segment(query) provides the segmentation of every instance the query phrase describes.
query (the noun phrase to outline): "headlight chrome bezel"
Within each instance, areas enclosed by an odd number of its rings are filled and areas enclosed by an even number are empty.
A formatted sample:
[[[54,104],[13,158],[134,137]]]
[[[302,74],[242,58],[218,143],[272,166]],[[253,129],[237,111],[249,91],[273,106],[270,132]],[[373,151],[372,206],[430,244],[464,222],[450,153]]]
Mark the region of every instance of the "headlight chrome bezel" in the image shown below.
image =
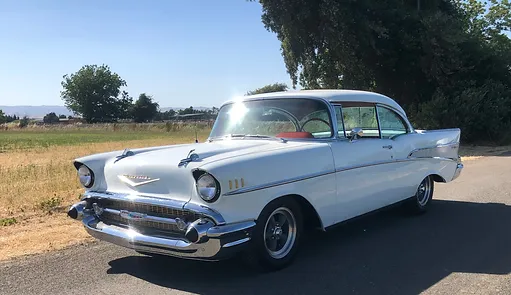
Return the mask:
[[[77,170],[77,174],[80,182],[83,187],[87,188],[91,188],[94,184],[94,175],[91,169],[82,163],[78,168]]]
[[[221,191],[220,184],[216,178],[211,174],[201,170],[202,173],[196,177],[196,189],[197,193],[202,200],[208,203],[213,203],[217,201],[220,196]],[[201,186],[202,183],[202,188]]]

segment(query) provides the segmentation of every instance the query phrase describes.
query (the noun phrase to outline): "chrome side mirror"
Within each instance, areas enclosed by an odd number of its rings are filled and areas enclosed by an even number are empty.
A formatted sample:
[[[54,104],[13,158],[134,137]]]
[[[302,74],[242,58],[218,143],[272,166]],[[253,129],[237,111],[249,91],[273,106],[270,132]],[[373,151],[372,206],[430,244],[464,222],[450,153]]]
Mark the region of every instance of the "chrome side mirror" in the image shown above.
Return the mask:
[[[351,130],[349,135],[348,137],[350,141],[356,140],[357,139],[362,136],[363,136],[363,129],[359,127],[356,127]]]

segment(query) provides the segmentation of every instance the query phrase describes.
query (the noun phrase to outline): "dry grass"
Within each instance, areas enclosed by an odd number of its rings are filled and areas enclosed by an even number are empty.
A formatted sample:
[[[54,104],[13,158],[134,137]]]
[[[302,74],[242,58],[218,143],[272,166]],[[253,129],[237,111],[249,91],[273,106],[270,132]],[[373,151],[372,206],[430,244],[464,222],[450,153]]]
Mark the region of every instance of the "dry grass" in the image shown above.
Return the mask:
[[[33,216],[14,226],[0,227],[0,260],[4,260],[21,256],[40,253],[64,248],[76,244],[93,241],[93,238],[87,234],[80,223],[69,218],[64,214],[60,213],[49,216]]]
[[[189,139],[182,137],[120,142],[110,142],[90,144],[86,146],[59,146],[42,150],[17,151],[0,154],[0,192],[0,218],[9,217],[27,212],[32,212],[41,208],[41,202],[51,202],[51,198],[60,199],[62,204],[68,204],[77,200],[83,190],[78,181],[72,162],[75,158],[91,154],[115,150],[121,150],[127,147],[133,148],[150,146],[174,144],[186,142],[191,142],[195,139],[191,135]]]
[[[64,145],[54,145],[44,148],[39,146],[32,148],[12,149],[0,154],[0,220],[4,221],[0,227],[0,260],[8,259],[17,256],[42,252],[54,249],[58,249],[92,239],[88,237],[80,223],[69,219],[65,214],[68,207],[79,199],[83,189],[76,178],[76,171],[72,164],[73,159],[83,156],[97,153],[123,149],[184,143],[193,143],[195,139],[193,132],[175,132],[170,134],[162,132],[160,138],[149,139]],[[205,140],[208,134],[205,130],[198,133],[200,141]]]

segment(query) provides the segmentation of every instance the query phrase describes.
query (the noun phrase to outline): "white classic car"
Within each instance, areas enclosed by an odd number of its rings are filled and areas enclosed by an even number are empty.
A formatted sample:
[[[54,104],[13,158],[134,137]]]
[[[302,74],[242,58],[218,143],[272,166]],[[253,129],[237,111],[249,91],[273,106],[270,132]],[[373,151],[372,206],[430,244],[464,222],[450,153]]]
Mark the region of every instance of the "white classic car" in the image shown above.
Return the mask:
[[[204,260],[218,260],[240,253],[256,266],[266,270],[280,269],[290,264],[295,256],[304,230],[311,227],[325,230],[333,225],[396,203],[401,203],[414,212],[424,212],[433,198],[434,182],[449,182],[458,177],[463,167],[458,152],[460,137],[460,129],[447,129],[430,131],[414,130],[402,108],[391,98],[371,92],[342,90],[302,90],[247,96],[223,104],[206,142],[135,149],[98,154],[76,159],[74,165],[85,191],[83,199],[70,208],[68,216],[82,221],[89,234],[97,238],[150,255],[157,254]]]

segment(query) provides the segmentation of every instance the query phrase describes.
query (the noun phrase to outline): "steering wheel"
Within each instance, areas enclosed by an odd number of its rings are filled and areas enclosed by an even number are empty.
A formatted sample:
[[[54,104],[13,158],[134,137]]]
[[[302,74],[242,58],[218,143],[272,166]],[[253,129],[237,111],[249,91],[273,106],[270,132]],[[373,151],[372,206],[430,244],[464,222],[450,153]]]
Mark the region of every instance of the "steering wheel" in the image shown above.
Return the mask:
[[[311,118],[307,120],[302,124],[302,125],[300,129],[302,129],[299,131],[303,131],[304,126],[309,122],[312,121],[319,121],[325,123],[329,128],[330,126],[329,122],[326,121],[326,120],[319,118]]]

